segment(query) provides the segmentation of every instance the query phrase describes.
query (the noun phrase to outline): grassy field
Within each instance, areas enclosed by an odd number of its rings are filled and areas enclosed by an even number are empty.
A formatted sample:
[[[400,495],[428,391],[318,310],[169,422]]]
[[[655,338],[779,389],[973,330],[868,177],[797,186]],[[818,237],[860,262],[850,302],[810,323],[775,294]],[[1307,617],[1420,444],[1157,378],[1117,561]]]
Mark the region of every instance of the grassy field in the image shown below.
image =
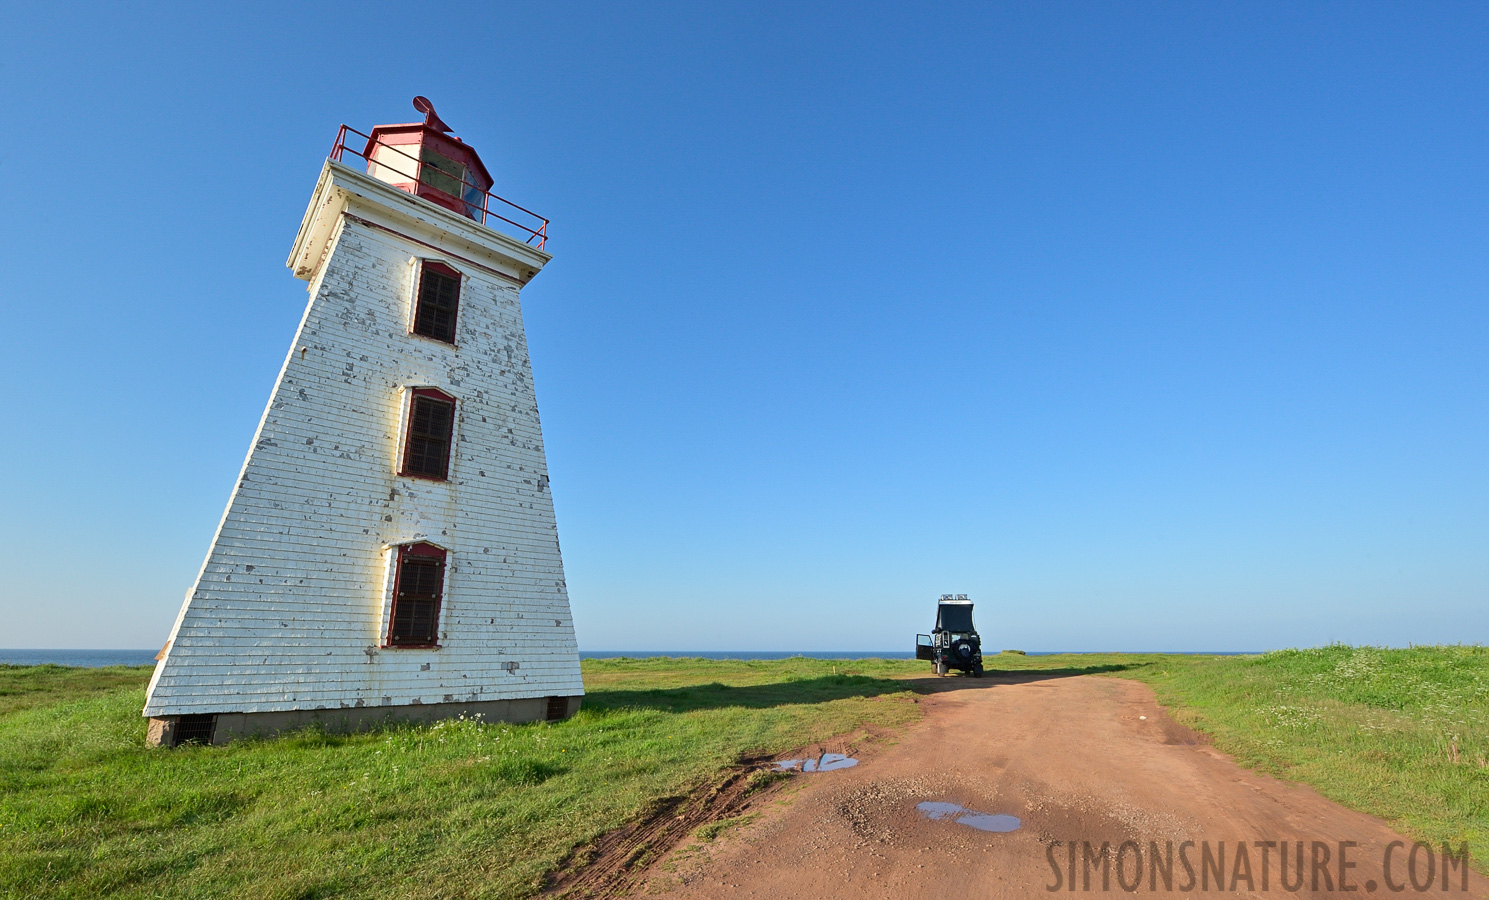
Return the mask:
[[[626,822],[658,798],[685,792],[714,776],[743,753],[782,751],[872,725],[901,725],[917,717],[915,697],[894,679],[904,666],[879,662],[856,663],[853,675],[833,673],[833,663],[797,659],[770,663],[637,660],[586,661],[588,695],[584,709],[570,721],[519,726],[457,722],[349,736],[303,733],[280,740],[166,751],[146,749],[141,709],[149,670],[0,666],[0,897],[250,897],[528,897],[571,846]]]
[[[140,711],[149,670],[0,666],[0,896],[121,897],[506,897],[528,897],[569,848],[631,819],[659,798],[684,793],[716,776],[743,754],[778,752],[866,727],[908,724],[919,712],[900,677],[925,674],[924,662],[820,660],[586,660],[587,704],[574,720],[521,726],[459,722],[341,737],[309,732],[280,740],[167,751],[145,749]],[[1253,767],[1312,784],[1339,802],[1385,817],[1424,839],[1468,842],[1479,869],[1489,850],[1489,648],[1451,647],[1396,650],[1330,647],[1241,658],[1103,654],[989,659],[991,669],[1050,669],[1102,673],[1148,681],[1181,719],[1214,735],[1216,745]]]

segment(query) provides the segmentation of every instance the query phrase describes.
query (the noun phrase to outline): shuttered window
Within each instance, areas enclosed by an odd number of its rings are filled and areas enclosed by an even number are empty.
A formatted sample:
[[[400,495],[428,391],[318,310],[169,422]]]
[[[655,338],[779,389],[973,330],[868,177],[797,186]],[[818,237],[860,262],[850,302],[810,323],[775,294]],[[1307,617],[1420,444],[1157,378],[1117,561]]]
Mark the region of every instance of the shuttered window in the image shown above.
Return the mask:
[[[413,320],[413,333],[451,344],[455,339],[461,280],[459,273],[450,267],[437,262],[425,260],[420,264],[420,274]]]
[[[438,645],[438,630],[447,552],[431,544],[419,543],[399,546],[393,598],[386,645],[390,647],[434,647]]]
[[[431,387],[412,390],[401,474],[441,480],[447,479],[455,413],[455,398]]]

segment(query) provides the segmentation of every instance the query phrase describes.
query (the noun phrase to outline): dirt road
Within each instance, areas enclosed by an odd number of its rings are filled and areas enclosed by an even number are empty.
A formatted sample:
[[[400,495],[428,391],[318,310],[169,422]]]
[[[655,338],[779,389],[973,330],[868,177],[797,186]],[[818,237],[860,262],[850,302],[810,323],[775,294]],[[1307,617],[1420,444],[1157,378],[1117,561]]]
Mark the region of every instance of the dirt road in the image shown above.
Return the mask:
[[[1433,849],[1430,881],[1427,852],[1419,849],[1412,869],[1412,843],[1377,819],[1345,809],[1310,790],[1242,769],[1162,712],[1148,687],[1138,682],[1097,676],[1059,677],[1031,673],[973,680],[943,679],[926,703],[925,719],[896,738],[868,748],[857,767],[794,777],[794,786],[760,805],[762,815],[656,873],[644,893],[677,898],[994,898],[1076,893],[1187,893],[1285,897],[1384,896],[1489,897],[1485,881],[1461,864],[1446,869],[1440,846]],[[1016,816],[1020,826],[1009,832],[980,831],[956,820],[969,813]],[[949,815],[933,820],[916,807],[925,801],[954,804]],[[1007,827],[1008,819],[973,820]],[[1299,885],[1298,850],[1304,862]]]

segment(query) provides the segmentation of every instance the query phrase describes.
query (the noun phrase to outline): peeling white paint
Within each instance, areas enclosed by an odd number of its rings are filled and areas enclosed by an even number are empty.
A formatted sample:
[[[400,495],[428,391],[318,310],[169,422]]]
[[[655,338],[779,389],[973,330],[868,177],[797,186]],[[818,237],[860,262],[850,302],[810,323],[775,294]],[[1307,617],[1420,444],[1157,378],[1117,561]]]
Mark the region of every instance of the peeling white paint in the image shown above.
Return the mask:
[[[548,255],[333,163],[326,164],[290,262],[310,283],[311,298],[205,563],[183,606],[149,689],[145,716],[216,712],[252,712],[530,698],[583,694],[519,297],[519,287],[546,263]],[[381,646],[390,595],[389,546],[413,540],[429,540],[450,550],[438,650],[386,649]],[[456,431],[448,483],[400,477],[396,472],[408,388],[434,386],[458,398]],[[464,274],[455,347],[409,334],[412,258],[440,258]]]

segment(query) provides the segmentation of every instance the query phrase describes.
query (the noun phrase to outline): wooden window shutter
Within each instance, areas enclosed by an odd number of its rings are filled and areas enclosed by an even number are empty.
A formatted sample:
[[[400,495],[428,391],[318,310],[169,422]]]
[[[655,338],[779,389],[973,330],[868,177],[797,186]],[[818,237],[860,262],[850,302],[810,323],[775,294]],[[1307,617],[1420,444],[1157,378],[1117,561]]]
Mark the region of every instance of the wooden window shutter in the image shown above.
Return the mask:
[[[408,418],[408,424],[400,474],[446,481],[448,475],[455,416],[455,398],[432,387],[412,390]]]
[[[441,263],[425,260],[421,264],[413,321],[413,333],[452,344],[455,340],[461,285],[461,276],[455,269]]]
[[[460,312],[460,273],[441,262],[425,259],[418,267],[418,290],[414,300],[414,333],[449,344],[456,343],[456,318]]]
[[[438,647],[439,627],[447,553],[442,549],[426,542],[399,546],[386,647]]]

